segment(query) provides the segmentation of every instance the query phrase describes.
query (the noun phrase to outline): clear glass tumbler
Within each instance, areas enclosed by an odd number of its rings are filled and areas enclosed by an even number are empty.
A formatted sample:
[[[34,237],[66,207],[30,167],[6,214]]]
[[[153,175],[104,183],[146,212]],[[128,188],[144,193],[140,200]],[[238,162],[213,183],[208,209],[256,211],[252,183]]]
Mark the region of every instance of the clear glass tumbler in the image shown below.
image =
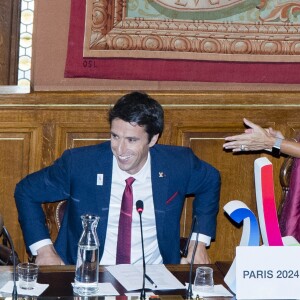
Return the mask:
[[[209,267],[199,267],[196,269],[196,273],[194,283],[194,291],[198,291],[209,292],[213,291],[214,287],[213,273],[213,269]]]
[[[35,285],[37,281],[39,266],[33,263],[19,263],[17,267],[18,280],[18,284],[21,289],[25,289],[27,290],[34,289]]]

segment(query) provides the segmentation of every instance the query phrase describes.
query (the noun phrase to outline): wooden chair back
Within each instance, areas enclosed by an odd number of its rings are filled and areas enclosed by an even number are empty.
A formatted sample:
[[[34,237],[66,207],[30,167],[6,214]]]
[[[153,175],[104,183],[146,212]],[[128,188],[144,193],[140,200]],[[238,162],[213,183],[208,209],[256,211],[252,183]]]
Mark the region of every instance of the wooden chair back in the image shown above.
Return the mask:
[[[287,157],[286,157],[281,167],[279,176],[280,182],[282,188],[282,192],[280,202],[278,209],[278,218],[280,219],[281,214],[289,189],[291,173],[293,164],[294,158],[290,156],[289,156]]]

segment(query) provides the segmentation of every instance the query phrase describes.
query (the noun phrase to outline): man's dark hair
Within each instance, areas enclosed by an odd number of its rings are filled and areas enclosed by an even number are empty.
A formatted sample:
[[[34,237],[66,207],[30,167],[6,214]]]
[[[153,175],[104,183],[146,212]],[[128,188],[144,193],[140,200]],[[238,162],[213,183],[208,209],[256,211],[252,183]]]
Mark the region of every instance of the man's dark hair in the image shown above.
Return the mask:
[[[161,135],[163,131],[164,123],[164,112],[162,106],[155,100],[145,93],[136,91],[122,96],[110,110],[108,115],[109,119],[110,127],[113,120],[118,118],[126,122],[132,123],[136,123],[140,126],[143,126],[148,134],[148,139],[150,143],[153,136],[157,134]]]

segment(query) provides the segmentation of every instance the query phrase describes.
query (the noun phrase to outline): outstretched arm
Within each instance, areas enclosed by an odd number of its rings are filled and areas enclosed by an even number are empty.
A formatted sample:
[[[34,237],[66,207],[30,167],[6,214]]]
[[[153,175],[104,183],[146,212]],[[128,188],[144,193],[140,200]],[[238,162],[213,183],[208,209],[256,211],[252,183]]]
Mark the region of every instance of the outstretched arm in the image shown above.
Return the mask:
[[[243,121],[249,128],[246,129],[244,133],[238,135],[226,137],[225,139],[226,143],[222,146],[226,149],[230,149],[234,152],[247,151],[271,150],[274,145],[277,138],[283,139],[281,146],[281,153],[282,153],[296,157],[300,157],[300,146],[297,142],[293,141],[286,140],[280,131],[277,131],[270,127],[270,128],[265,129],[254,123],[244,118]]]

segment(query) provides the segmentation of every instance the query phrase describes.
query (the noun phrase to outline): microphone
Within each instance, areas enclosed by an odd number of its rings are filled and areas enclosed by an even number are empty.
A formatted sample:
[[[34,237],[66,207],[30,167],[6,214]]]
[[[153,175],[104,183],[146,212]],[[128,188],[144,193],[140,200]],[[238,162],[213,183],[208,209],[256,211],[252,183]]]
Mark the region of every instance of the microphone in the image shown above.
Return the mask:
[[[142,200],[138,200],[136,203],[136,209],[139,214],[140,218],[140,222],[141,240],[142,247],[143,265],[143,279],[142,288],[141,292],[140,297],[141,300],[145,300],[146,299],[145,286],[146,271],[145,256],[144,250],[143,233],[142,224],[142,220],[141,216],[144,208],[143,202]]]
[[[18,298],[16,282],[16,258],[14,246],[12,239],[8,231],[4,225],[4,223],[2,215],[0,215],[0,236],[1,236],[3,232],[4,234],[8,240],[9,243],[12,251],[13,261],[13,284],[12,299],[15,300]]]
[[[198,240],[199,232],[197,232],[196,236],[196,240],[194,246],[191,260],[190,265],[189,277],[189,281],[188,288],[186,292],[186,299],[193,299],[192,284],[192,276],[194,260],[196,251],[198,244]],[[192,224],[191,233],[190,231],[189,243],[190,241],[191,236],[195,225],[196,224],[198,225],[197,217],[195,216],[194,216]]]
[[[143,201],[142,200],[138,200],[136,203],[136,208],[138,213],[141,215],[144,209],[143,205]]]

